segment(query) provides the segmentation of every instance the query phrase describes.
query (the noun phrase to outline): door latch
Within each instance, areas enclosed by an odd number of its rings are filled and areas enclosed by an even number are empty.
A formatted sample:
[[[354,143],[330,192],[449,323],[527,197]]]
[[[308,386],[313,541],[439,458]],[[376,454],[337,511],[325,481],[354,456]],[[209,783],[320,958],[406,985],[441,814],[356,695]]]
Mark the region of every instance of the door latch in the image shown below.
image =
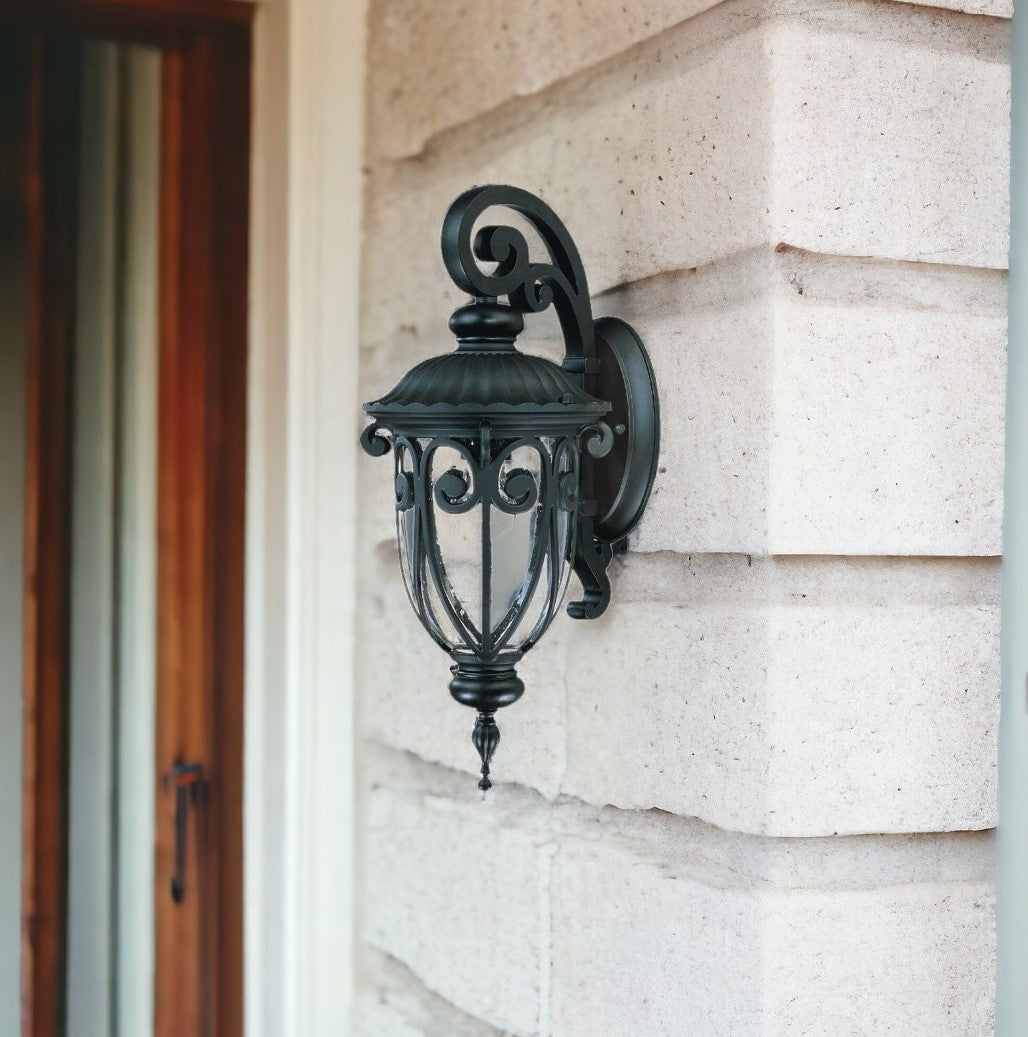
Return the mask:
[[[179,763],[172,768],[170,779],[174,785],[176,798],[175,817],[175,871],[170,885],[172,899],[177,905],[183,901],[186,893],[185,875],[186,869],[186,845],[188,826],[187,809],[189,805],[198,806],[207,800],[207,783],[204,777],[204,769],[201,763]]]

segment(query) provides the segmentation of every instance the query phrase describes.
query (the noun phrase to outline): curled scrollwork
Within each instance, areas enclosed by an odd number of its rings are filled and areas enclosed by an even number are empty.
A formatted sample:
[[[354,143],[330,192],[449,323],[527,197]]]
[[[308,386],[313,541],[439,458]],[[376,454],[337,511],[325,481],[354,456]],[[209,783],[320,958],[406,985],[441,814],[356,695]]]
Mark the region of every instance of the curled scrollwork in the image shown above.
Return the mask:
[[[583,447],[592,457],[604,457],[611,451],[614,441],[614,432],[607,423],[602,421],[594,424],[585,429],[582,434],[582,441]]]
[[[481,493],[478,487],[480,482],[477,459],[465,443],[457,439],[439,437],[432,440],[423,450],[421,472],[425,487],[424,491],[426,500],[429,496],[429,488],[436,504],[443,511],[450,514],[462,514],[481,502]],[[459,454],[463,467],[452,465],[439,476],[434,476],[439,467],[433,463],[440,448]]]
[[[545,476],[552,459],[540,439],[523,438],[506,442],[487,463],[484,485],[489,501],[504,513],[513,515],[528,511],[536,505],[547,484]],[[538,456],[538,462],[532,462],[531,470],[521,465],[511,468],[519,451],[529,451]]]
[[[527,240],[516,228],[505,226],[486,226],[476,234],[473,245],[473,253],[480,260],[497,264],[493,274],[488,276],[490,285],[497,290],[496,294],[507,294],[513,306],[521,312],[541,312],[554,302],[554,289],[567,293],[575,290],[569,278],[550,264],[531,263]]]
[[[525,468],[515,468],[500,475],[497,485],[498,492],[493,501],[499,509],[508,514],[517,514],[530,510],[538,499],[538,488],[535,475]]]
[[[436,504],[444,511],[451,514],[458,514],[466,512],[479,503],[480,494],[472,491],[472,482],[467,473],[456,467],[452,467],[436,480],[433,492]]]
[[[442,255],[449,274],[460,289],[475,297],[508,297],[512,306],[521,313],[540,312],[553,303],[560,321],[568,356],[578,358],[593,357],[593,321],[587,282],[579,253],[565,226],[549,206],[528,192],[505,184],[474,188],[459,196],[445,216],[442,233]],[[549,263],[532,262],[526,237],[512,226],[487,226],[475,233],[474,228],[479,217],[490,207],[505,207],[520,213],[539,233],[551,258]],[[485,271],[480,263],[495,263],[495,270]]]
[[[388,453],[391,448],[391,442],[388,436],[382,433],[383,426],[378,421],[365,426],[360,435],[360,444],[366,453],[374,457],[381,457]]]

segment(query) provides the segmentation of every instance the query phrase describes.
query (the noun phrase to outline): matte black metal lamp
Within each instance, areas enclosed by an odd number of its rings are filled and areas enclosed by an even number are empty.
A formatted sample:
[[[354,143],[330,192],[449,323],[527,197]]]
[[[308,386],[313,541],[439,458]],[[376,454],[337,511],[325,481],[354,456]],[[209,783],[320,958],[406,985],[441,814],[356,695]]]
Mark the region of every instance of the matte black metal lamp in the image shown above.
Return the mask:
[[[567,606],[572,618],[589,619],[601,615],[611,600],[607,567],[646,506],[655,473],[659,433],[658,395],[647,353],[631,326],[616,318],[593,320],[585,273],[572,238],[552,210],[536,196],[511,186],[488,186],[468,190],[453,203],[443,222],[441,254],[452,280],[473,298],[448,320],[457,341],[456,351],[429,359],[409,371],[389,393],[363,407],[372,420],[360,436],[363,449],[375,457],[394,449],[397,532],[401,566],[409,598],[425,630],[452,657],[450,693],[479,712],[471,738],[481,758],[481,790],[490,789],[490,763],[500,738],[494,712],[518,700],[525,689],[515,666],[547,630],[563,598],[572,567],[585,593]],[[523,314],[544,311],[554,304],[567,349],[562,365],[518,351],[513,342],[524,326]],[[485,210],[508,206],[536,228],[549,254],[549,262],[531,262],[526,237],[513,226],[475,226]]]

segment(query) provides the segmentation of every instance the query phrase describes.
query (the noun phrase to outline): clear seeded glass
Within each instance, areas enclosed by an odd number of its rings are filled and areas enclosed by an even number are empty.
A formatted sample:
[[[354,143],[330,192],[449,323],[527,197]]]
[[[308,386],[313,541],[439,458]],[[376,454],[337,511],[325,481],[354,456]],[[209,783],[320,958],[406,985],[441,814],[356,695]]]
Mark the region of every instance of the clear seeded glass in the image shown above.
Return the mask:
[[[522,447],[515,450],[501,467],[500,479],[501,495],[511,501],[503,492],[506,479],[517,470],[528,472],[533,481],[537,498],[535,504],[527,510],[513,514],[506,513],[496,506],[492,507],[489,515],[491,539],[492,573],[490,601],[492,627],[494,631],[502,626],[512,607],[522,606],[528,586],[532,554],[535,545],[542,503],[540,455],[534,448]]]
[[[433,495],[431,506],[444,577],[450,589],[454,607],[467,616],[476,631],[482,628],[481,534],[482,513],[479,504],[461,513],[451,513],[438,506],[434,494],[437,482],[451,470],[458,472],[471,493],[474,484],[469,464],[465,458],[457,449],[443,446],[437,448],[431,457],[429,490]]]

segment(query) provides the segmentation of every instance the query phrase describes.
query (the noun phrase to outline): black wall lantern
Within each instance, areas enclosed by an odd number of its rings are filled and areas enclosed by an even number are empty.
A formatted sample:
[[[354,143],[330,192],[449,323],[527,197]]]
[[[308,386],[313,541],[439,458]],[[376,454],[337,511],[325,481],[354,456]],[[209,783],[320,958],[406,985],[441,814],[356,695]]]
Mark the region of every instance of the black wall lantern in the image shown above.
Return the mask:
[[[658,394],[646,351],[630,325],[614,317],[593,320],[585,273],[570,234],[551,209],[536,196],[511,186],[488,186],[468,190],[452,204],[442,226],[442,256],[453,282],[473,298],[449,318],[458,348],[417,365],[385,396],[363,406],[373,421],[361,434],[362,448],[375,457],[394,449],[397,528],[401,566],[409,598],[424,628],[452,658],[450,690],[455,699],[479,711],[472,737],[482,761],[480,789],[490,789],[490,762],[500,739],[494,712],[518,700],[524,689],[515,666],[545,632],[562,600],[572,567],[585,589],[582,599],[567,605],[570,616],[587,620],[601,615],[611,599],[607,567],[646,506],[655,473],[659,434]],[[562,365],[517,350],[513,342],[524,326],[523,314],[544,311],[554,304],[567,350]],[[525,236],[513,226],[474,226],[485,211],[497,205],[511,208],[535,226],[549,254],[549,262],[532,262]]]

